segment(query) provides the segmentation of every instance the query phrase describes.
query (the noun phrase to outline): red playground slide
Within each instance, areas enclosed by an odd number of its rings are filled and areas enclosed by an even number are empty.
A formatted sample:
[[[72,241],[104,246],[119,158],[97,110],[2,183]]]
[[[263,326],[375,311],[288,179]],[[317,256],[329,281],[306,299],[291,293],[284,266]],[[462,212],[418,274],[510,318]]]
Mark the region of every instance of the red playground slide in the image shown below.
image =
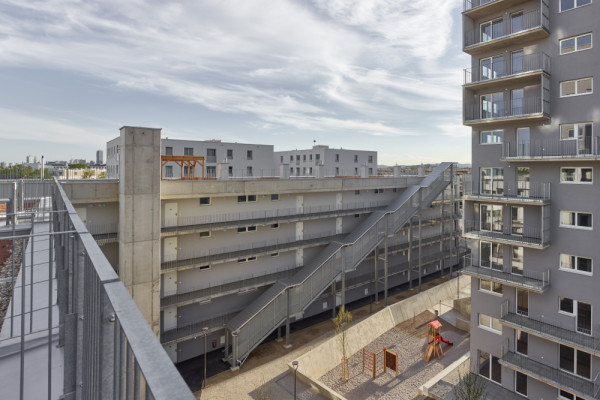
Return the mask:
[[[442,336],[440,334],[440,341],[441,341],[450,346],[453,346],[453,343],[448,341],[444,340]]]

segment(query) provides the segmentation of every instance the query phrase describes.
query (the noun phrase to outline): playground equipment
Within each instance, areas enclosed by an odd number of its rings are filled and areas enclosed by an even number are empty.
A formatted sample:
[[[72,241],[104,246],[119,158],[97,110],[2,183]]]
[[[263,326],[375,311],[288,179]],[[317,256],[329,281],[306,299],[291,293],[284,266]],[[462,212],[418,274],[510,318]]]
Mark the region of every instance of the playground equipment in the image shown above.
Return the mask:
[[[429,362],[432,356],[439,358],[444,355],[441,345],[442,342],[452,347],[453,343],[445,340],[441,334],[441,330],[442,324],[437,320],[427,323],[427,347],[424,354],[423,359],[425,362]]]
[[[382,366],[382,372],[387,372],[388,368],[396,372],[396,377],[398,374],[398,358],[397,354],[389,351],[385,348],[377,353],[370,352],[363,348],[363,372],[367,369],[370,373],[371,371],[374,379],[376,377],[378,365]]]

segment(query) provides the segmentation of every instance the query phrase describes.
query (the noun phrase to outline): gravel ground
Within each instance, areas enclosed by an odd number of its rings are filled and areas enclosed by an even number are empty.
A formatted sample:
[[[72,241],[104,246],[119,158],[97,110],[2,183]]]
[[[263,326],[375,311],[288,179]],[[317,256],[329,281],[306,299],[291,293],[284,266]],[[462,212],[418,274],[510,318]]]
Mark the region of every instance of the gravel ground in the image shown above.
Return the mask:
[[[12,244],[12,240],[0,240],[0,278],[10,278],[12,275],[12,263],[13,255],[15,258],[15,269],[14,273],[16,279],[20,271],[22,254],[22,245],[20,240],[15,240],[14,250]],[[7,309],[10,303],[12,292],[12,283],[0,283],[0,331],[3,324]],[[24,241],[23,245],[26,246],[28,242]]]
[[[442,335],[444,339],[454,343],[454,346],[442,345],[444,356],[440,359],[433,358],[428,364],[421,360],[425,349],[426,333],[425,325],[436,317],[433,313],[427,311],[418,315],[413,323],[412,319],[397,326],[379,337],[365,348],[369,351],[377,352],[385,348],[398,354],[398,376],[389,370],[385,373],[378,367],[377,377],[373,380],[372,373],[362,371],[362,350],[349,357],[350,378],[345,384],[341,380],[341,365],[321,377],[320,381],[350,400],[355,399],[397,399],[410,400],[418,396],[418,388],[467,352],[469,348],[468,333],[459,330],[442,320]]]

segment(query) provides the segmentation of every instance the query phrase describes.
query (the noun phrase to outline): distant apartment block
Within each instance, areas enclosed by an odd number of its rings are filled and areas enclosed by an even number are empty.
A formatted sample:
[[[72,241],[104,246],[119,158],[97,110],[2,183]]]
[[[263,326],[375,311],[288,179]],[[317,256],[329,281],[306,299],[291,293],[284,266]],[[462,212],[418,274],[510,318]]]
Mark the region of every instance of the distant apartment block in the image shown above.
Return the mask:
[[[316,176],[316,166],[320,166],[323,170],[324,176],[332,177],[337,176],[346,176],[377,175],[377,152],[373,151],[338,149],[333,149],[325,145],[315,145],[312,149],[304,150],[279,151],[274,153],[274,165],[288,164],[289,172],[290,176]]]

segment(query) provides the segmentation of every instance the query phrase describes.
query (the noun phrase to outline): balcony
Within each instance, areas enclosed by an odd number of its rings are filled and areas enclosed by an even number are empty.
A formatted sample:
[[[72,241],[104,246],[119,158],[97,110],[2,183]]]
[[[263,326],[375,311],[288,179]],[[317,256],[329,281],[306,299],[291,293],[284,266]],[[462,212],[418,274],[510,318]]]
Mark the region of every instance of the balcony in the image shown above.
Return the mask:
[[[503,181],[498,184],[502,186],[495,189],[497,193],[493,193],[491,188],[479,188],[476,182],[469,181],[464,183],[464,192],[463,199],[467,200],[484,201],[494,203],[532,204],[545,205],[550,203],[550,183],[526,182],[513,182]]]
[[[545,38],[549,36],[549,7],[545,1],[541,1],[541,8],[523,13],[517,19],[507,17],[481,24],[475,29],[464,32],[463,51],[471,55],[476,55],[493,50],[504,48],[514,45],[521,45],[525,43]]]
[[[549,226],[542,230],[542,229],[527,227],[518,227],[503,226],[502,223],[495,223],[488,227],[482,230],[480,221],[473,221],[465,220],[463,237],[480,240],[486,240],[518,246],[537,249],[544,249],[550,246],[550,233]]]
[[[470,254],[465,257],[465,266],[464,273],[473,277],[481,279],[485,279],[495,281],[503,284],[509,286],[527,290],[542,294],[550,287],[550,269],[542,272],[525,270],[521,271],[521,275],[505,271],[501,269],[495,269],[492,265],[486,266],[480,266],[478,260],[474,260]]]
[[[484,17],[484,16],[493,14],[518,4],[525,2],[526,0],[463,0],[463,15],[464,15],[474,20]]]
[[[541,74],[550,74],[550,57],[544,53],[533,53],[519,57],[499,56],[489,59],[481,61],[481,66],[477,69],[468,68],[464,70],[464,89],[477,90],[497,88],[517,84],[524,86],[529,82],[535,81]]]
[[[588,136],[580,139],[574,139],[562,140],[558,138],[554,139],[527,141],[516,143],[512,143],[508,142],[503,144],[501,160],[513,162],[550,161],[596,161],[600,160],[600,141],[598,137],[592,137]]]
[[[586,398],[596,398],[597,390],[595,383],[580,377],[553,367],[541,363],[530,358],[511,351],[506,351],[500,360],[500,364],[511,369],[522,373],[532,378],[540,381],[556,388],[566,390],[578,396]]]
[[[525,96],[521,98],[509,99],[505,99],[502,91],[496,93],[477,96],[476,101],[470,102],[465,98],[464,121],[464,125],[479,128],[483,128],[492,124],[516,122],[521,122],[527,124],[535,124],[550,121],[550,96],[549,91],[545,85],[541,90],[541,96]],[[548,78],[542,74],[542,82],[545,84]]]
[[[600,356],[600,338],[578,332],[575,321],[567,327],[557,325],[556,321],[552,319],[545,321],[531,317],[523,316],[513,312],[508,311],[509,307],[505,302],[502,305],[500,322],[504,325],[514,329],[518,329],[539,337],[558,343],[573,347],[592,354],[596,356]]]

